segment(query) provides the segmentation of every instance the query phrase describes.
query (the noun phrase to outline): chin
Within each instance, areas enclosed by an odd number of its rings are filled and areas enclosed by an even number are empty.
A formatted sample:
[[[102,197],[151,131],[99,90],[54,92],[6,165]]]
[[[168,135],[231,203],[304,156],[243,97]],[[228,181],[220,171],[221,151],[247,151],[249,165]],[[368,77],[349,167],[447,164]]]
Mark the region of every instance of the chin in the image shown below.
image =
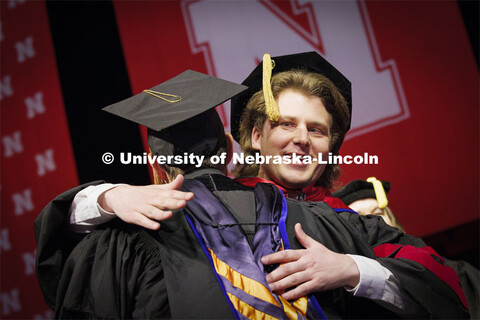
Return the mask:
[[[300,172],[296,171],[297,172],[288,172],[290,173],[284,175],[283,177],[283,181],[288,188],[293,189],[301,189],[306,187],[316,182],[315,181],[311,179],[313,173]]]
[[[283,186],[289,189],[302,189],[308,186],[313,183],[308,179],[298,179],[298,176],[296,176],[296,177],[288,179],[288,182],[282,183]]]

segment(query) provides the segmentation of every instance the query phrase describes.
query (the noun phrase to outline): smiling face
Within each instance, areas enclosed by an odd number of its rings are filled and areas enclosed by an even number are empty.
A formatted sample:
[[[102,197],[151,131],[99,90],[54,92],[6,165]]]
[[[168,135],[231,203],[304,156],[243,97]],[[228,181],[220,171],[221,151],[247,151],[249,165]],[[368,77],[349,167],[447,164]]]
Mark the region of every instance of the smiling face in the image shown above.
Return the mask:
[[[292,116],[311,125],[313,120],[323,122],[328,128],[329,142],[328,146],[320,149],[330,150],[333,155],[337,155],[348,127],[349,121],[349,112],[347,103],[333,83],[323,75],[303,70],[292,70],[278,73],[273,76],[271,82],[272,93],[281,109],[280,113],[288,117]],[[277,145],[277,131],[282,132],[278,126],[272,126],[267,120],[267,115],[263,89],[253,94],[244,109],[240,123],[239,132],[239,143],[246,156],[254,156],[258,153],[265,155],[280,155],[284,147]],[[245,163],[237,165],[233,173],[238,177],[257,176],[269,177],[288,188],[299,188],[313,184],[330,189],[340,174],[339,165],[333,164],[316,166],[312,176],[308,179],[304,177],[304,171],[311,170],[312,166],[305,168],[297,167],[292,168],[285,165],[266,166]],[[284,101],[287,91],[297,93],[297,98],[301,96],[311,104],[316,106],[310,110],[303,107],[303,103],[286,104]],[[313,134],[309,134],[310,139],[308,149],[309,153],[312,148],[316,148],[317,142]],[[293,174],[291,182],[287,176],[282,174],[289,172]],[[316,109],[321,114],[306,115]],[[273,146],[269,149],[268,142],[271,135]],[[303,143],[297,143],[292,149],[303,148],[307,147],[298,147]],[[282,125],[284,133],[288,132],[285,127],[291,124]],[[316,157],[317,150],[312,151]],[[321,104],[322,108],[315,109]],[[255,147],[252,143],[255,138]],[[320,179],[315,180],[318,175]]]
[[[332,118],[319,97],[313,96],[307,96],[293,89],[286,89],[279,94],[276,100],[281,115],[278,123],[272,124],[268,119],[261,130],[255,127],[252,132],[252,147],[257,150],[264,156],[288,156],[294,153],[303,157],[311,157],[317,159],[320,152],[325,160],[330,149],[330,131],[332,124]],[[289,189],[301,189],[315,183],[322,174],[325,168],[325,164],[320,164],[315,160],[310,164],[276,164],[272,163],[260,165],[258,176],[265,179],[272,180]]]

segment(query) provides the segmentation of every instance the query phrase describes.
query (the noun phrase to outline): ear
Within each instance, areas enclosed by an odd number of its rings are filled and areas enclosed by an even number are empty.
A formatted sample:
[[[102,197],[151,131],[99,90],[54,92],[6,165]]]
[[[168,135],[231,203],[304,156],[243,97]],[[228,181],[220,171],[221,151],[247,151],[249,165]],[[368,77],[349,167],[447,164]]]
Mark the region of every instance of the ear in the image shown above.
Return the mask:
[[[170,182],[170,180],[165,170],[162,167],[161,169],[160,165],[155,161],[152,163],[149,162],[152,168],[152,170],[154,174],[154,183],[157,184],[164,184]],[[153,156],[150,152],[148,156],[153,157]]]
[[[229,134],[228,131],[225,135],[227,143],[227,152],[226,161],[225,165],[228,165],[232,159],[233,153],[233,147],[234,141],[233,137],[230,132]]]
[[[251,139],[252,148],[256,150],[260,150],[261,148],[261,141],[260,143],[261,135],[262,135],[261,130],[254,126],[252,130]]]

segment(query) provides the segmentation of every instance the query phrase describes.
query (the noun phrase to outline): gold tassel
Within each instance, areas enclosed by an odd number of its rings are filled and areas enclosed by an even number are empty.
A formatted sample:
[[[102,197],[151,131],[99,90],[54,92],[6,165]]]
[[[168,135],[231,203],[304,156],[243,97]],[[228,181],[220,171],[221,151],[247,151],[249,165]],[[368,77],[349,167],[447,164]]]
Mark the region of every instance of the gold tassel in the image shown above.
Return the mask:
[[[268,54],[264,54],[263,61],[263,90],[266,109],[266,113],[272,123],[278,122],[280,115],[275,99],[272,92],[271,86],[271,82],[272,68],[274,67],[274,63],[271,59],[270,55]]]
[[[388,204],[388,201],[382,182],[378,180],[374,177],[370,177],[365,181],[372,183],[374,188],[375,193],[379,209],[380,208],[381,209],[385,208]]]

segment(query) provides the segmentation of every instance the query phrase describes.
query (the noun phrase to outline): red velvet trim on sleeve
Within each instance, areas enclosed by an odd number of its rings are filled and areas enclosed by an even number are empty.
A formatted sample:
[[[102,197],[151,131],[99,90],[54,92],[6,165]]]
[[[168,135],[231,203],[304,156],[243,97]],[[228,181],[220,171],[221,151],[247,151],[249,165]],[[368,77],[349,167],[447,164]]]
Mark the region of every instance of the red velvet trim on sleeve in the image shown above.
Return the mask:
[[[444,261],[431,247],[425,247],[419,248],[407,245],[391,244],[383,244],[375,247],[374,251],[377,256],[381,258],[385,257],[398,258],[402,258],[417,262],[433,273],[439,278],[451,287],[460,299],[464,306],[468,309],[468,304],[465,296],[460,286],[460,281],[457,275],[453,269],[436,261],[433,257],[433,255]]]
[[[350,208],[341,201],[341,199],[335,197],[329,196],[327,196],[322,200],[325,201],[331,208],[336,209],[346,209],[351,210],[351,208]]]

